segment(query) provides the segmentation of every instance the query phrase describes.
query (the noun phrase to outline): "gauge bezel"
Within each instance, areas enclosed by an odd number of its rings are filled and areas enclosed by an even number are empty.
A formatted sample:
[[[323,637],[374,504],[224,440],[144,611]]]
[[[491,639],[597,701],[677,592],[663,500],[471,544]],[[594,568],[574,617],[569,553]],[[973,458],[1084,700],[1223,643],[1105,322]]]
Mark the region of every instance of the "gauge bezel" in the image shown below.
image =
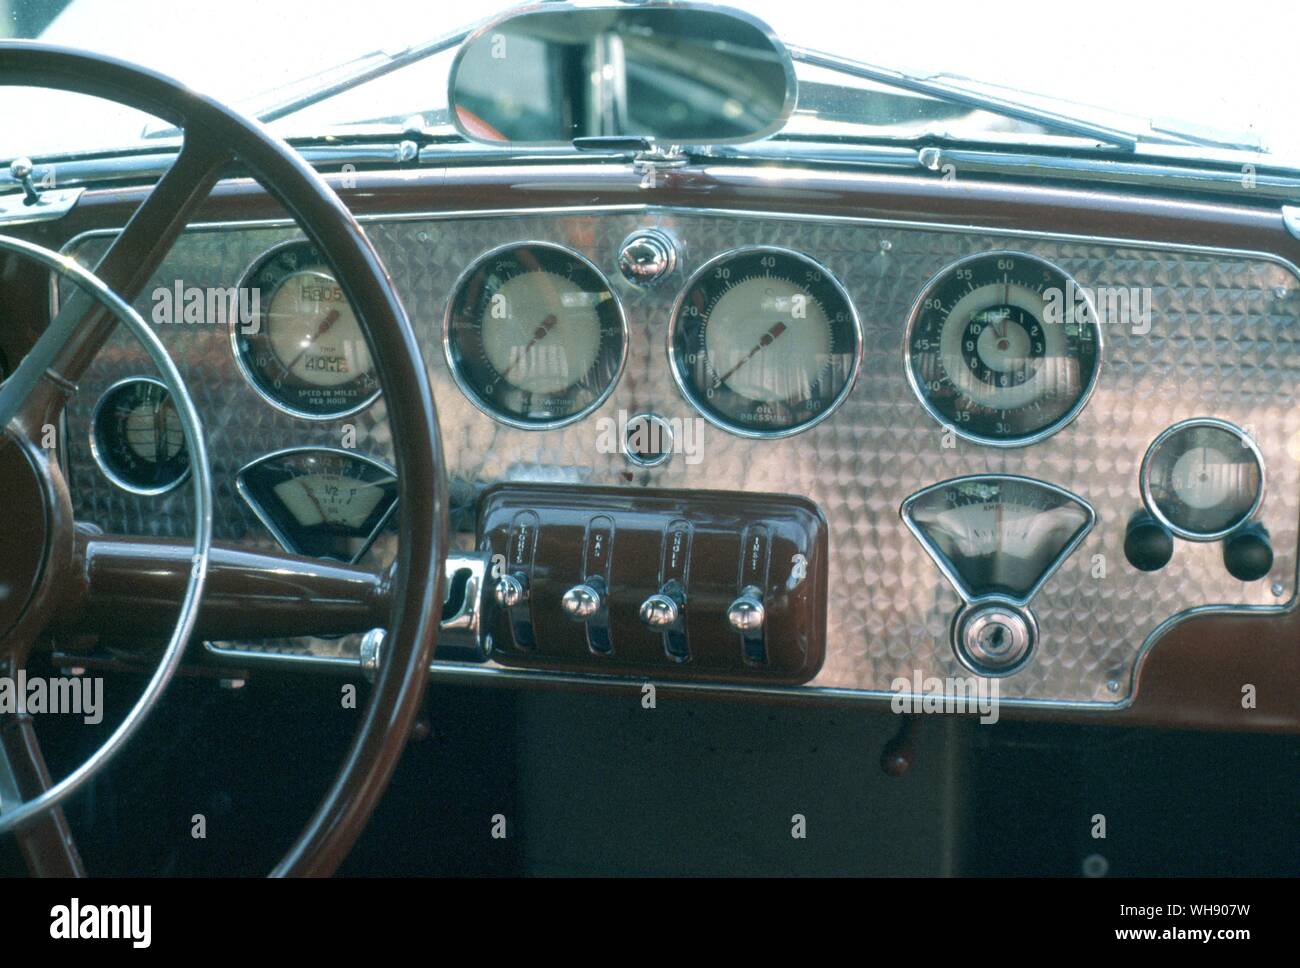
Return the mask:
[[[290,554],[303,554],[286,537],[270,516],[250,494],[245,483],[246,472],[255,466],[277,458],[304,453],[325,453],[350,458],[372,466],[397,480],[396,468],[376,458],[350,450],[328,446],[295,446],[266,453],[244,464],[235,475],[236,490],[245,503],[281,547]],[[346,564],[355,564],[368,552],[396,511],[399,497],[379,520],[358,551]],[[338,560],[321,556],[320,560]]]
[[[1262,504],[1266,488],[1266,468],[1263,456],[1253,438],[1239,426],[1219,418],[1197,417],[1176,422],[1163,430],[1148,447],[1139,469],[1139,484],[1142,501],[1148,513],[1176,536],[1185,540],[1203,543],[1218,541],[1242,528],[1254,518]],[[1150,482],[1151,463],[1157,451],[1171,439],[1184,430],[1206,427],[1228,432],[1244,443],[1251,453],[1259,471],[1259,485],[1254,501],[1247,512],[1230,527],[1212,532],[1191,531],[1174,524],[1159,507],[1151,491]]]
[[[494,246],[474,257],[457,277],[451,288],[444,310],[442,324],[442,344],[444,359],[455,382],[463,395],[477,409],[494,420],[511,427],[526,430],[544,430],[560,428],[576,423],[597,410],[606,402],[620,383],[627,364],[630,340],[626,314],[621,300],[611,284],[610,279],[592,260],[571,247],[549,241],[525,239]],[[486,262],[504,252],[527,247],[547,248],[581,262],[595,275],[610,296],[620,324],[621,339],[619,364],[608,384],[588,405],[572,414],[549,420],[529,420],[502,411],[483,399],[460,369],[451,346],[452,312],[460,293],[472,275]]]
[[[909,313],[903,341],[903,363],[907,381],[917,399],[935,422],[964,440],[981,445],[1007,449],[1029,446],[1045,440],[1072,423],[1085,408],[1098,383],[1104,363],[1104,335],[1091,292],[1083,288],[1071,274],[1047,259],[1023,251],[1008,249],[994,249],[970,254],[947,264],[929,278],[914,301]],[[1001,438],[965,431],[937,409],[918,383],[912,365],[912,336],[927,298],[934,289],[954,272],[969,263],[998,257],[1008,257],[1030,261],[1059,275],[1068,288],[1072,284],[1086,306],[1096,342],[1096,361],[1089,379],[1071,408],[1051,424],[1029,434]]]
[[[917,540],[965,605],[996,600],[1007,602],[1026,611],[1037,594],[1094,529],[1098,519],[1096,511],[1088,501],[1064,487],[1039,479],[1017,474],[985,473],[957,476],[925,487],[905,498],[898,511],[904,524]],[[960,483],[982,483],[986,482],[1011,483],[1041,488],[1078,505],[1086,512],[1086,523],[1062,548],[1056,557],[1022,598],[999,592],[979,594],[967,585],[942,552],[915,520],[912,510],[922,499],[933,493]]]
[[[125,491],[142,496],[159,496],[168,493],[183,484],[191,475],[192,466],[188,453],[185,470],[173,481],[163,486],[150,488],[138,486],[127,481],[111,468],[101,451],[98,435],[99,418],[102,410],[110,397],[120,388],[129,384],[142,383],[152,384],[164,390],[170,399],[171,393],[165,383],[158,378],[147,376],[130,376],[118,380],[111,384],[102,392],[91,413],[88,437],[92,458],[103,474],[115,485]]]
[[[317,413],[302,410],[276,397],[274,392],[264,387],[245,356],[239,340],[238,296],[240,292],[249,289],[251,281],[261,267],[281,252],[290,248],[316,245],[310,239],[298,238],[280,242],[261,252],[240,275],[235,294],[236,302],[228,313],[229,338],[234,358],[244,380],[260,397],[278,410],[292,417],[318,422],[331,421],[355,415],[369,408],[382,394],[382,387],[378,385],[378,375],[376,371],[376,388],[371,395],[356,404],[342,410]],[[337,273],[326,263],[322,261],[319,265],[302,268],[295,271],[324,271],[338,284]],[[363,317],[352,308],[363,331],[368,340]]]
[[[821,262],[804,253],[782,246],[752,244],[724,250],[704,262],[688,279],[675,298],[671,308],[666,340],[669,369],[680,393],[698,414],[711,424],[734,435],[748,439],[784,439],[806,431],[825,421],[839,409],[855,387],[861,368],[864,351],[864,335],[858,310],[848,291],[831,270]],[[848,309],[855,343],[849,375],[844,385],[830,403],[814,417],[789,427],[775,430],[758,430],[741,426],[711,412],[699,402],[695,392],[680,370],[675,344],[681,311],[689,294],[713,267],[735,258],[760,252],[771,253],[792,258],[816,269],[843,300]]]

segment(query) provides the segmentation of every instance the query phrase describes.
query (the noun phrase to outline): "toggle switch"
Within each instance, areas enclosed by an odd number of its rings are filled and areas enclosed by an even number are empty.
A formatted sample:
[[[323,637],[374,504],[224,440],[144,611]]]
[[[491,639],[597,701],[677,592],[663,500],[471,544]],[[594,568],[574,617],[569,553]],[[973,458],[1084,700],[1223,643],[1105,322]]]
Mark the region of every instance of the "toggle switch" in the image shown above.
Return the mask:
[[[671,626],[677,622],[680,617],[680,608],[677,602],[668,595],[660,593],[649,596],[642,604],[639,611],[641,621],[650,628],[661,629]]]
[[[576,621],[586,621],[600,612],[604,604],[602,589],[594,587],[601,583],[593,578],[590,582],[578,584],[567,590],[562,597],[561,605],[567,616]]]
[[[732,602],[727,611],[727,619],[732,628],[743,634],[760,633],[765,620],[765,611],[761,598],[761,592],[753,586],[747,586],[738,598]]]

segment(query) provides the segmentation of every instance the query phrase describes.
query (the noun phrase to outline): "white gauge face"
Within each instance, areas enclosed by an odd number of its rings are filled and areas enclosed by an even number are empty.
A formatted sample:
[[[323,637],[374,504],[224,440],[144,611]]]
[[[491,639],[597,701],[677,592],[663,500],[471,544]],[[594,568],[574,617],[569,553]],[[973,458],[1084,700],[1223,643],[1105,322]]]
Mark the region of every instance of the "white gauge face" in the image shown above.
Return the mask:
[[[1064,326],[1042,324],[1046,304],[1042,295],[1020,284],[998,283],[979,287],[966,294],[953,306],[941,336],[941,354],[944,366],[957,390],[978,405],[999,411],[1023,408],[1050,391],[1059,376],[1049,363],[1067,354]]]
[[[537,271],[505,279],[489,301],[482,322],[482,347],[490,365],[512,386],[527,393],[546,395],[563,393],[590,371],[601,350],[601,321],[596,308],[602,294],[589,292],[573,280],[551,272]]]
[[[179,414],[165,395],[154,402],[138,405],[128,412],[124,420],[124,438],[131,452],[136,456],[151,463],[162,463],[180,454],[185,444],[183,430]]]
[[[358,321],[338,284],[329,274],[314,269],[290,274],[274,290],[264,317],[269,343],[285,373],[307,385],[318,387],[336,387],[356,381],[358,374],[368,373],[372,365],[369,349]]]
[[[772,276],[755,276],[732,285],[714,304],[705,333],[705,350],[722,383],[741,396],[753,401],[768,402],[804,399],[813,395],[814,387],[831,366],[832,327],[819,303],[801,286],[789,280]]]
[[[1143,492],[1150,511],[1179,535],[1196,540],[1219,537],[1246,522],[1257,507],[1262,495],[1263,471],[1258,452],[1246,434],[1237,428],[1214,421],[1200,420],[1180,425],[1153,444],[1143,464]]]
[[[1223,503],[1233,491],[1242,465],[1231,462],[1216,448],[1200,445],[1185,452],[1175,461],[1169,482],[1178,498],[1189,507],[1200,510],[1214,507]]]
[[[386,485],[337,474],[319,473],[305,475],[283,481],[273,487],[274,493],[302,527],[311,527],[326,524],[355,529],[360,527],[368,520],[378,504],[386,495]]]

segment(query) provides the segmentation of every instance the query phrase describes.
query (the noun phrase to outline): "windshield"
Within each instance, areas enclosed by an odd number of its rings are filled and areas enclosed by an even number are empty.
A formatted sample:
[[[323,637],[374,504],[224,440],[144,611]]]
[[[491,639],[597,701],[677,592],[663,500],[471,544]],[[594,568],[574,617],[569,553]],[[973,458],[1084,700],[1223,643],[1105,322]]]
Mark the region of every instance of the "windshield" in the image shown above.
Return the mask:
[[[1300,4],[1251,4],[1249,15],[1196,17],[1180,6],[1097,0],[1083,6],[1026,2],[866,4],[853,0],[751,0],[735,4],[769,23],[787,44],[919,75],[969,78],[1001,97],[1062,99],[1052,110],[1081,117],[1094,107],[1142,119],[1157,130],[1204,131],[1219,139],[1256,147],[1281,164],[1300,159],[1300,129],[1291,100],[1291,49],[1300,30]],[[0,0],[0,34],[92,49],[161,71],[250,114],[263,114],[398,52],[460,30],[517,4],[491,0],[460,0],[456,4],[411,0],[153,0]],[[0,158],[132,148],[167,135],[170,126],[130,110],[55,91],[5,91]],[[271,127],[285,137],[318,137],[348,126],[404,126],[413,116],[432,129],[445,123],[447,76],[455,50],[452,44],[444,51],[275,119]],[[937,130],[965,137],[986,130],[1014,140],[1034,141],[1044,130],[987,114],[955,120],[940,110],[909,126],[907,112],[880,112],[878,99],[851,96],[877,87],[835,71],[799,64],[800,104],[785,134],[913,135]]]

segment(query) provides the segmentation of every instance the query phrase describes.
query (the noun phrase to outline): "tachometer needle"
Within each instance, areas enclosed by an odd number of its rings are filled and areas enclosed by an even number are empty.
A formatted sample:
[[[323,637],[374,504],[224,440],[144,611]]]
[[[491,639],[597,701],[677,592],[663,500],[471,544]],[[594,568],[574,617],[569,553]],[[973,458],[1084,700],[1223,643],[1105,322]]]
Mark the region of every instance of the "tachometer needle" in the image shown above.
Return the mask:
[[[770,345],[788,329],[785,321],[778,321],[762,336],[754,347],[724,375],[720,379],[719,383],[724,384],[741,368],[763,349]]]
[[[519,354],[515,357],[501,374],[502,379],[506,378],[520,360],[525,358],[535,345],[547,337],[559,321],[554,313],[546,317],[534,332],[532,337]]]
[[[331,327],[340,317],[340,310],[334,309],[327,314],[320,324],[316,332],[308,338],[306,344],[285,368],[291,372],[296,365],[319,338],[326,334]]]

